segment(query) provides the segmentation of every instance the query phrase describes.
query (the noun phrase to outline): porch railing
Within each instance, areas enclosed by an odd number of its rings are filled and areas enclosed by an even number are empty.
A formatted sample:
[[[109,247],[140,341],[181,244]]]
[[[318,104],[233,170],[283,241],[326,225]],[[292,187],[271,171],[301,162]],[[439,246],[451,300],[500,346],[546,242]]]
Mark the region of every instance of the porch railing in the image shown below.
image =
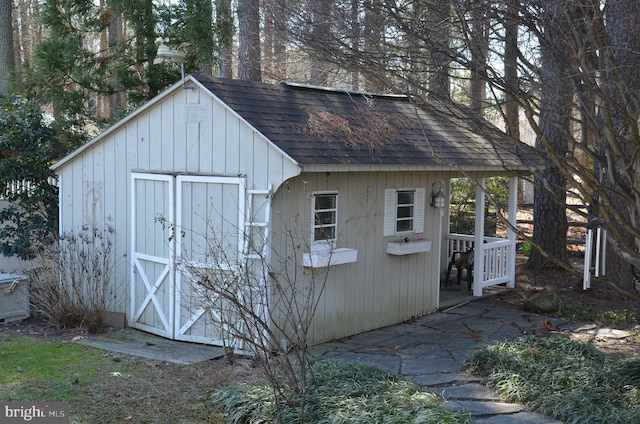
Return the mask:
[[[481,281],[474,281],[474,295],[481,295],[483,288],[499,284],[506,283],[511,287],[515,281],[514,268],[509,265],[516,259],[510,257],[512,250],[512,242],[507,239],[492,237],[484,237],[484,243],[482,247],[483,269],[481,273]],[[471,235],[455,234],[447,234],[447,264],[454,251],[466,251],[473,248],[478,256],[478,251],[475,247],[475,236]],[[476,255],[475,263],[479,262]],[[473,275],[478,275],[475,271]]]

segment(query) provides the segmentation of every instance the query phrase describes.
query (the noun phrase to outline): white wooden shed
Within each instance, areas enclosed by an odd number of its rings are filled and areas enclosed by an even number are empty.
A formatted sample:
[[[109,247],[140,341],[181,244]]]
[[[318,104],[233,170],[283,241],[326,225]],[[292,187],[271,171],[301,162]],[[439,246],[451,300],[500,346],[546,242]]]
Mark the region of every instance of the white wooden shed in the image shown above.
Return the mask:
[[[453,121],[444,110],[416,103],[406,96],[379,95],[285,83],[275,85],[190,75],[54,165],[60,180],[60,232],[64,233],[86,227],[113,229],[117,266],[113,282],[114,310],[129,326],[174,339],[220,344],[221,327],[193,298],[199,294],[185,265],[207,267],[213,260],[209,242],[214,238],[229,265],[250,254],[257,240],[267,240],[258,255],[266,264],[263,296],[275,296],[268,278],[290,267],[300,268],[300,275],[311,269],[328,269],[326,284],[314,318],[311,340],[313,344],[396,323],[438,310],[441,274],[452,249],[477,245],[474,295],[490,284],[514,283],[515,235],[503,240],[485,238],[482,232],[482,213],[478,214],[475,235],[458,237],[447,234],[447,210],[431,206],[432,194],[448,188],[448,179],[465,175],[479,179],[500,174],[513,176],[510,216],[515,217],[515,176],[531,171],[527,152],[499,137],[490,139],[472,132],[465,123]],[[478,201],[482,201],[483,191],[478,189]]]

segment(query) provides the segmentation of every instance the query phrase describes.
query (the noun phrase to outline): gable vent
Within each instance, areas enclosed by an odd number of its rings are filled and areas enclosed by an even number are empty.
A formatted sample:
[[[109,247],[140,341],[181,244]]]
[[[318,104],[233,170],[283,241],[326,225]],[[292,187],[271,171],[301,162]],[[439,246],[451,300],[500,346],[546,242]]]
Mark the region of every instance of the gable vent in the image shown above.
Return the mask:
[[[189,123],[193,123],[208,122],[208,109],[206,106],[196,105],[187,105],[184,109],[184,122]]]

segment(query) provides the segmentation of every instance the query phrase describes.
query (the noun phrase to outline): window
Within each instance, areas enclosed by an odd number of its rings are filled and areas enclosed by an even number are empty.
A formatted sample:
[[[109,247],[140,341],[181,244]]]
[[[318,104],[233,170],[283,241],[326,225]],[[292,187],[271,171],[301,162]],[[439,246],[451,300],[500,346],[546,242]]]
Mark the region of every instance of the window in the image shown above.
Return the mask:
[[[356,262],[358,250],[353,248],[341,247],[336,247],[338,215],[337,217],[338,205],[338,194],[335,192],[318,192],[313,194],[312,199],[312,213],[311,240],[310,253],[303,253],[303,266],[308,267],[317,268]]]
[[[385,206],[384,229],[384,236],[391,236],[397,234],[407,234],[420,233],[424,231],[424,213],[425,189],[420,188],[418,189],[389,189],[385,190]]]
[[[318,193],[313,195],[313,203],[312,207],[313,219],[313,223],[312,242],[326,242],[333,246],[337,235],[337,203],[338,197],[337,193]]]
[[[414,227],[415,195],[415,190],[408,191],[396,191],[396,226],[395,233],[406,232],[413,232]]]

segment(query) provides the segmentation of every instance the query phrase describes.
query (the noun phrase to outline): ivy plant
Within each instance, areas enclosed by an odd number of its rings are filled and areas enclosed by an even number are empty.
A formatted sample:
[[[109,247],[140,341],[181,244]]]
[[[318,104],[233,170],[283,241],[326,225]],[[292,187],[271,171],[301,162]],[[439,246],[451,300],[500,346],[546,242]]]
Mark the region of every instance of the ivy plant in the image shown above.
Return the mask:
[[[54,240],[58,226],[58,191],[55,175],[50,168],[56,151],[56,138],[53,130],[45,122],[39,105],[16,95],[0,95],[0,196],[6,204],[0,210],[0,253],[6,256],[17,256],[23,259],[33,259],[39,251]]]

